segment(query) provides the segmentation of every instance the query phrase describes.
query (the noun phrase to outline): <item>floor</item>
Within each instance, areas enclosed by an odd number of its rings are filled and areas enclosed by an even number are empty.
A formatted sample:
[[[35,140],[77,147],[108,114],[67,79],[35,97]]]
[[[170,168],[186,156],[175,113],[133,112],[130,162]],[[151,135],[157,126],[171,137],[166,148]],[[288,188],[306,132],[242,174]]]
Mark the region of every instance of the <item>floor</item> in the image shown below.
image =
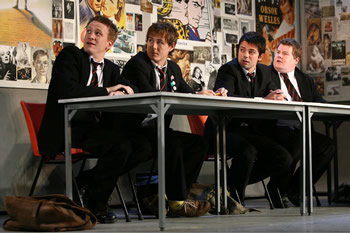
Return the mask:
[[[342,205],[338,204],[330,206],[322,199],[322,207],[314,207],[314,211],[312,215],[300,216],[298,207],[293,207],[286,209],[278,209],[270,210],[265,199],[251,200],[246,201],[247,207],[252,207],[256,208],[261,212],[254,212],[242,215],[218,216],[209,214],[198,218],[167,218],[165,232],[350,232],[350,205]],[[158,220],[149,216],[145,216],[145,220],[139,221],[134,214],[131,222],[125,222],[122,211],[119,208],[115,210],[119,218],[117,223],[113,224],[98,224],[92,229],[84,232],[159,232],[158,224]],[[2,225],[3,221],[8,217],[5,215],[0,215],[0,224]],[[0,232],[6,231],[0,227]]]

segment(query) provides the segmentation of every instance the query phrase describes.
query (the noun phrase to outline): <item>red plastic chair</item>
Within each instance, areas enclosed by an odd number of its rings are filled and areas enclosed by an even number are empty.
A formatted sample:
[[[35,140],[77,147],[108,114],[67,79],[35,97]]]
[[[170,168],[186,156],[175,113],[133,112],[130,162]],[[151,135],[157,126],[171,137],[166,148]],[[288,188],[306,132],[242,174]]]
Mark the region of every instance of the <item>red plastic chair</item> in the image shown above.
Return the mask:
[[[45,109],[46,104],[42,103],[29,103],[24,101],[20,101],[21,105],[27,125],[31,141],[34,156],[41,157],[41,160],[37,171],[32,185],[29,193],[29,197],[33,195],[37,182],[43,166],[45,164],[64,164],[64,160],[65,158],[63,154],[57,154],[53,160],[47,156],[45,157],[40,154],[38,146],[38,141],[37,137],[43,117]],[[81,160],[86,160],[86,158],[91,157],[89,153],[77,148],[72,148],[72,154],[74,163]]]
[[[37,137],[43,117],[46,105],[45,103],[32,103],[26,102],[22,100],[20,103],[24,114],[28,129],[31,141],[34,156],[41,157],[40,163],[30,190],[29,197],[33,195],[38,179],[44,164],[65,164],[65,156],[61,153],[56,155],[54,159],[51,159],[49,156],[45,157],[40,154],[38,146],[38,141]],[[79,172],[83,170],[87,158],[95,158],[90,153],[79,148],[72,148],[72,162],[75,163],[82,160],[82,164]],[[143,218],[139,205],[134,185],[131,178],[130,174],[128,174],[129,180],[131,187],[135,200],[137,208],[138,216],[139,220],[142,220]],[[126,205],[119,186],[117,182],[116,187],[122,205],[124,210],[126,221],[131,221],[130,217],[127,210]],[[79,194],[78,188],[75,179],[73,179],[73,186],[78,194],[79,200],[81,205],[84,206]]]
[[[191,131],[193,134],[197,134],[201,136],[203,136],[204,132],[204,128],[206,120],[207,120],[208,116],[198,115],[187,115],[187,116]],[[269,192],[265,183],[264,180],[261,180],[262,183],[270,206],[270,209],[274,209],[274,208]],[[206,161],[214,161],[214,155],[209,154],[206,158]],[[236,191],[236,195],[238,199],[240,199],[239,198]],[[280,199],[281,203],[282,203],[281,197]],[[238,200],[239,202],[241,201],[239,200]],[[227,158],[230,159],[232,158]]]

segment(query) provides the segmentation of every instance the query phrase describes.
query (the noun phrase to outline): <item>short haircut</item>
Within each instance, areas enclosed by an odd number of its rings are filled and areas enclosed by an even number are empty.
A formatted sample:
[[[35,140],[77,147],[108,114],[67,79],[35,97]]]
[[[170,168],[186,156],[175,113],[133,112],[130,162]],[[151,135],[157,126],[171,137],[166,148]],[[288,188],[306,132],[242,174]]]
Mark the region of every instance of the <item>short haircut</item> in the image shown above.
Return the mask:
[[[88,27],[91,22],[96,21],[101,23],[107,26],[108,30],[108,40],[112,40],[113,42],[114,43],[117,38],[118,34],[118,29],[116,25],[110,20],[107,18],[103,16],[96,16],[92,18],[91,18],[88,23],[86,27]]]
[[[302,49],[300,43],[298,42],[294,39],[291,38],[287,38],[280,41],[279,42],[277,46],[277,49],[281,44],[294,47],[292,52],[294,59],[298,58],[301,59],[302,55]]]
[[[153,23],[148,29],[146,37],[146,43],[151,35],[151,34],[155,34],[165,38],[166,42],[170,45],[172,45],[174,42],[176,46],[176,43],[178,38],[178,34],[176,29],[171,23],[159,21],[160,22]]]
[[[239,48],[241,43],[244,41],[248,42],[247,43],[256,45],[258,48],[259,56],[264,53],[265,53],[266,47],[266,41],[264,37],[259,33],[255,32],[247,32],[241,37],[239,41],[238,48]]]
[[[49,58],[48,52],[44,50],[40,49],[41,50],[36,50],[33,54],[33,62],[34,62],[41,56],[47,56]]]

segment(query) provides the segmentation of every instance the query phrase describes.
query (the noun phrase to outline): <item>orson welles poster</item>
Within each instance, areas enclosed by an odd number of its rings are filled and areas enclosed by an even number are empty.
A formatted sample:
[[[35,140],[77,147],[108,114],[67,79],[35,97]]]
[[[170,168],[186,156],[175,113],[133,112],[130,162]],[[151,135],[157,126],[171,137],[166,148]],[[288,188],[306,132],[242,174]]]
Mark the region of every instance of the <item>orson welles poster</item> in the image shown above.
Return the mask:
[[[268,65],[272,63],[274,55],[277,45],[279,41],[285,38],[295,38],[295,0],[256,0],[256,31],[261,33],[265,37],[266,41],[266,51],[261,63]]]

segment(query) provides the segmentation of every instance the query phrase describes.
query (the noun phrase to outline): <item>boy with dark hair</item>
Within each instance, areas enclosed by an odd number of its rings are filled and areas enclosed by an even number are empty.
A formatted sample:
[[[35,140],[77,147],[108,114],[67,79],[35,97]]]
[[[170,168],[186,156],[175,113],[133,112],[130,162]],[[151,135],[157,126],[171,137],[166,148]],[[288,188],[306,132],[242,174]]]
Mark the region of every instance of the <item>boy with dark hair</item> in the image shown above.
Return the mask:
[[[173,130],[169,127],[172,116],[167,115],[165,119],[166,130],[165,135],[165,151],[166,193],[169,207],[168,216],[186,216],[191,217],[204,215],[209,210],[210,204],[206,201],[195,201],[187,200],[188,193],[192,185],[196,180],[207,152],[204,139],[200,136]],[[141,52],[129,60],[123,70],[122,75],[134,84],[142,92],[165,91],[171,92],[194,93],[184,80],[179,66],[175,63],[167,59],[169,54],[174,50],[178,36],[175,27],[171,24],[167,22],[158,22],[152,24],[147,32],[146,45],[146,52]],[[142,128],[140,129],[152,142],[155,149],[157,145],[157,134],[153,115],[132,124]],[[214,91],[208,90],[202,90],[199,94],[215,95]],[[154,199],[146,204],[150,207],[157,203],[158,199]],[[157,209],[150,210],[155,214],[159,213]],[[224,96],[226,90],[221,90]]]
[[[274,141],[265,136],[265,129],[259,120],[251,119],[233,119],[228,124],[226,128],[226,144],[227,155],[233,157],[232,164],[228,171],[228,185],[234,198],[240,200],[244,205],[245,189],[248,184],[254,183],[273,175],[277,175],[289,167],[291,162],[290,155],[284,148]],[[283,100],[284,96],[280,90],[275,90],[276,88],[269,76],[267,67],[258,63],[264,54],[266,42],[264,38],[261,34],[254,32],[248,32],[241,37],[238,47],[238,57],[225,64],[219,69],[214,90],[224,88],[228,90],[228,96],[246,97],[251,98],[258,97],[266,99]],[[206,132],[214,136],[214,127],[209,119],[206,124]],[[238,194],[238,199],[234,194],[235,189]]]

